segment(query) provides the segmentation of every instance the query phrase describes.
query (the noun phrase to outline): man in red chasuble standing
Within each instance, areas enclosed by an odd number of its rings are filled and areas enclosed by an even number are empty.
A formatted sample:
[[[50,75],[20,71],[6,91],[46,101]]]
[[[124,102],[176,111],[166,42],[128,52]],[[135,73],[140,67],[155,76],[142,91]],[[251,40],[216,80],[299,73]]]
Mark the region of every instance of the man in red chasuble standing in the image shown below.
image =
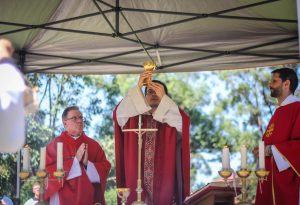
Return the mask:
[[[256,197],[255,205],[299,205],[300,177],[300,99],[293,95],[298,85],[298,80],[296,72],[294,70],[287,68],[282,68],[272,71],[272,77],[269,86],[271,92],[271,96],[277,99],[278,103],[278,106],[268,125],[266,132],[263,136],[263,140],[265,145],[265,164],[266,170],[270,171],[266,181],[262,181],[261,188],[258,183]]]
[[[148,205],[181,205],[186,197],[190,194],[190,169],[189,132],[190,122],[189,118],[173,101],[168,95],[166,86],[161,81],[152,81],[145,90],[145,97],[142,93],[142,88],[146,80],[152,76],[150,72],[146,71],[140,75],[138,85],[132,88],[126,96],[114,110],[115,142],[116,164],[116,173],[117,187],[122,188],[130,188],[131,192],[128,199],[128,205],[137,200],[137,195],[136,190],[137,186],[138,166],[138,138],[136,133],[132,132],[122,132],[122,129],[138,129],[139,114],[141,116],[142,128],[157,128],[158,132],[146,132],[143,134],[142,157],[142,200]]]
[[[104,193],[107,179],[111,166],[109,162],[106,158],[105,154],[98,142],[90,138],[83,132],[84,124],[84,119],[82,114],[77,106],[72,106],[65,109],[62,115],[62,119],[65,130],[61,135],[57,137],[47,145],[46,158],[46,169],[49,174],[48,184],[46,185],[45,196],[45,200],[49,201],[49,205],[93,205],[97,203],[103,205],[105,205]],[[60,183],[53,175],[53,172],[56,171],[57,159],[57,142],[63,142],[63,168],[66,174]]]

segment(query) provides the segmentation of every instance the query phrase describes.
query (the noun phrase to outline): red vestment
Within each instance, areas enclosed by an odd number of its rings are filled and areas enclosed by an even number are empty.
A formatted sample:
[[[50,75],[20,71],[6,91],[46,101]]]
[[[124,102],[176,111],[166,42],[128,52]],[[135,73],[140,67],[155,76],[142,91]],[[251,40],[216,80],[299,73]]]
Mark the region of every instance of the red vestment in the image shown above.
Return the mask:
[[[49,200],[49,198],[58,192],[59,197],[60,205],[93,205],[97,202],[103,205],[105,204],[105,200],[104,195],[106,184],[107,179],[111,166],[109,162],[106,158],[105,154],[100,145],[94,140],[88,137],[83,133],[82,136],[75,140],[66,133],[68,132],[63,132],[60,136],[51,141],[47,146],[46,163],[46,169],[49,174],[48,187],[45,191],[45,200]],[[83,175],[70,179],[71,180],[66,180],[71,169],[76,152],[79,147],[82,143],[88,144],[88,160],[93,163],[100,177],[100,183],[91,183],[81,161],[80,168]],[[57,142],[63,142],[63,168],[66,173],[63,182],[59,183],[57,179],[53,176],[53,172],[56,170],[57,152]]]
[[[300,162],[299,158],[300,152],[300,102],[295,102],[284,106],[278,107],[271,119],[263,138],[265,145],[274,145],[279,152],[288,162],[290,166],[289,168],[280,172],[277,167],[273,156],[271,157],[265,157],[265,164],[266,170],[271,171],[267,178],[267,181],[263,181],[262,186],[262,194],[260,191],[259,185],[257,186],[256,205],[298,205],[300,180]]]
[[[189,118],[184,112],[180,110],[182,121],[182,133],[177,132],[176,128],[170,126],[166,123],[159,122],[153,119],[152,115],[142,115],[142,128],[158,128],[158,132],[147,132],[143,134],[142,165],[142,187],[143,189],[142,198],[147,204],[160,205],[171,205],[173,201],[178,205],[182,204],[183,200],[190,194],[190,162],[189,139],[189,128],[190,122]],[[113,115],[114,120],[115,134],[116,171],[117,187],[121,188],[125,187],[130,188],[131,192],[128,199],[127,203],[130,204],[137,199],[136,188],[137,188],[138,164],[138,138],[136,132],[123,132],[117,122],[116,108]],[[138,129],[138,116],[128,118],[128,120],[123,129]]]

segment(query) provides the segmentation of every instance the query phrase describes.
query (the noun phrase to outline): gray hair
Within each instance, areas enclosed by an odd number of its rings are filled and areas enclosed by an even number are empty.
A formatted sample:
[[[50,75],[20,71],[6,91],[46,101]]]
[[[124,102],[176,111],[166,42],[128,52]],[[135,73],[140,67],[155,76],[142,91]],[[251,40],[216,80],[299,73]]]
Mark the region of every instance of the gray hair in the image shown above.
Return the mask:
[[[76,110],[80,111],[79,107],[77,106],[71,106],[69,107],[68,107],[63,111],[62,116],[62,120],[65,120],[67,117],[68,113],[72,110]]]

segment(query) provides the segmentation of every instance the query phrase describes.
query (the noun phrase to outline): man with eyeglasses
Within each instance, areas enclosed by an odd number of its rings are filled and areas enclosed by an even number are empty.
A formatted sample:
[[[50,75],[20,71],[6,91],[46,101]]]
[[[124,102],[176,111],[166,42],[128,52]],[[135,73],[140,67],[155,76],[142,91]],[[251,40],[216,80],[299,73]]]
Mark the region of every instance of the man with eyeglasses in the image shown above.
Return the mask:
[[[47,145],[46,160],[46,169],[49,174],[48,183],[45,194],[45,200],[49,201],[49,205],[68,205],[72,204],[77,205],[93,205],[96,203],[105,204],[104,193],[107,179],[111,166],[104,153],[99,143],[89,137],[83,132],[84,124],[84,119],[81,112],[77,106],[72,106],[65,109],[62,115],[62,120],[65,130],[51,142]],[[59,183],[57,179],[53,176],[53,172],[56,171],[57,155],[57,142],[63,142],[63,168],[66,174],[63,179],[63,182]]]
[[[151,77],[151,73],[146,71],[140,75],[138,85],[132,88],[124,98],[114,110],[115,142],[116,164],[116,173],[117,187],[126,187],[132,189],[127,202],[129,205],[137,199],[136,194],[138,169],[137,165],[138,153],[137,135],[133,132],[122,132],[122,129],[134,129],[138,128],[139,115],[141,114],[142,128],[157,128],[158,132],[147,132],[143,134],[142,157],[142,199],[148,205],[160,205],[173,204],[182,205],[186,196],[190,195],[190,169],[189,136],[189,129],[190,123],[189,118],[175,103],[168,95],[167,88],[164,83],[154,80],[145,88],[145,97],[142,93],[142,89],[147,79]]]

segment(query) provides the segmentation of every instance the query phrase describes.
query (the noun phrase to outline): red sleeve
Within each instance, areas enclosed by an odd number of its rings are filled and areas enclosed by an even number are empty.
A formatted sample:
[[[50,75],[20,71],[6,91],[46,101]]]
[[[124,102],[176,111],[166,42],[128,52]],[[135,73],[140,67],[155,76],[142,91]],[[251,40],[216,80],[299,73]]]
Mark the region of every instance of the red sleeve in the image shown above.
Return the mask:
[[[113,115],[114,127],[115,145],[115,153],[116,179],[117,187],[124,187],[125,185],[125,178],[123,174],[125,172],[121,169],[124,169],[123,162],[124,162],[123,155],[124,157],[123,144],[123,134],[121,130],[121,127],[118,125],[116,113],[118,105],[114,110]]]
[[[190,118],[186,114],[184,111],[180,110],[180,111],[182,118],[182,162],[183,183],[184,193],[184,198],[185,198],[190,195],[190,136],[189,138],[190,132],[189,134],[190,128]]]
[[[103,200],[104,198],[104,194],[106,187],[107,180],[111,166],[110,162],[106,159],[106,156],[103,150],[99,144],[97,142],[98,146],[98,151],[96,155],[96,158],[94,164],[97,170],[100,177],[101,190],[101,194]]]
[[[300,152],[300,107],[299,105],[297,111],[296,109],[294,110],[295,114],[295,117],[293,121],[293,119],[289,119],[293,125],[291,132],[290,130],[290,135],[289,140],[282,143],[274,144],[278,151],[283,155],[297,175],[300,177],[300,162],[298,156],[299,158]]]

